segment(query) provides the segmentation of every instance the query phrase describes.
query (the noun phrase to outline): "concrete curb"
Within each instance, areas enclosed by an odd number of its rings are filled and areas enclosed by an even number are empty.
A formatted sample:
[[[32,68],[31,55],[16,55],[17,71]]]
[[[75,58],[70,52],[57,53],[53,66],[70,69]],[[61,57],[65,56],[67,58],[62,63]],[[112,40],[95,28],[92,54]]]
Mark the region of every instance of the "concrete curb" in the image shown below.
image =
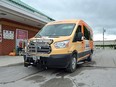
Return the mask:
[[[8,67],[18,65],[23,65],[23,62],[20,63],[10,64],[2,66],[0,66],[1,67]]]

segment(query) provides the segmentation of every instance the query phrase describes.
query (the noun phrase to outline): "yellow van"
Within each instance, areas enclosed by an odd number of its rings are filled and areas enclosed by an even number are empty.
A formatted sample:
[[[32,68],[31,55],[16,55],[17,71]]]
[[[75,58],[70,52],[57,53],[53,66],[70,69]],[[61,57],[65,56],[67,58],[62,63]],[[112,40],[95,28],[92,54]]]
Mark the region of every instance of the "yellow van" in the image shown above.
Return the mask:
[[[30,65],[34,66],[38,66],[38,65],[50,68],[63,68],[67,70],[69,72],[74,72],[76,69],[77,63],[81,61],[92,61],[91,54],[92,56],[93,50],[93,33],[91,28],[82,20],[66,20],[62,21],[57,21],[51,22],[45,25],[34,37],[29,40],[27,45],[25,49],[24,62],[24,66],[26,67]]]

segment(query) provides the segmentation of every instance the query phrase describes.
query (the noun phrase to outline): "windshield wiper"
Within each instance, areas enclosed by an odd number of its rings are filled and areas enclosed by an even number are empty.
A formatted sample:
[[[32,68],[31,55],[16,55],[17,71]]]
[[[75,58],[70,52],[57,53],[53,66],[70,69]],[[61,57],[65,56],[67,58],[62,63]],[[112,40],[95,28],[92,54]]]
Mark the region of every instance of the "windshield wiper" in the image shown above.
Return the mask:
[[[58,38],[60,37],[55,35],[51,35],[48,37]]]

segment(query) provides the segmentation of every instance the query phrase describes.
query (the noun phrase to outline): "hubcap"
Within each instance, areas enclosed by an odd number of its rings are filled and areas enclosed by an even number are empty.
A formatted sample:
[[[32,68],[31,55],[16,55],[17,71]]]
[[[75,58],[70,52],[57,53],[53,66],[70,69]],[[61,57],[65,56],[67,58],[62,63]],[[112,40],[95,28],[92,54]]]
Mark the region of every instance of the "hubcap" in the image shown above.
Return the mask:
[[[76,58],[73,58],[72,61],[72,68],[75,69],[76,67]]]

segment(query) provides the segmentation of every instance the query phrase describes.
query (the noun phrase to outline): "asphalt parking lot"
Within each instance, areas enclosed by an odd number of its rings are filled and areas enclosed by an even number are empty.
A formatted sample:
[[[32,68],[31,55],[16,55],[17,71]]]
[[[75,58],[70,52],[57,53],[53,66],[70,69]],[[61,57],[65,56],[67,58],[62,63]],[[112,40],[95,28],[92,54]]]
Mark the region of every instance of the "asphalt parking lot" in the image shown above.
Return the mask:
[[[83,64],[78,65],[77,70],[73,73],[68,73],[66,72],[62,69],[54,69],[42,70],[32,67],[30,67],[26,68],[22,66],[24,65],[18,64],[19,65],[6,66],[0,67],[0,87],[116,87],[116,50],[111,49],[101,50],[103,49],[98,49],[97,51],[96,49],[93,55],[93,61],[89,63],[87,62]]]

